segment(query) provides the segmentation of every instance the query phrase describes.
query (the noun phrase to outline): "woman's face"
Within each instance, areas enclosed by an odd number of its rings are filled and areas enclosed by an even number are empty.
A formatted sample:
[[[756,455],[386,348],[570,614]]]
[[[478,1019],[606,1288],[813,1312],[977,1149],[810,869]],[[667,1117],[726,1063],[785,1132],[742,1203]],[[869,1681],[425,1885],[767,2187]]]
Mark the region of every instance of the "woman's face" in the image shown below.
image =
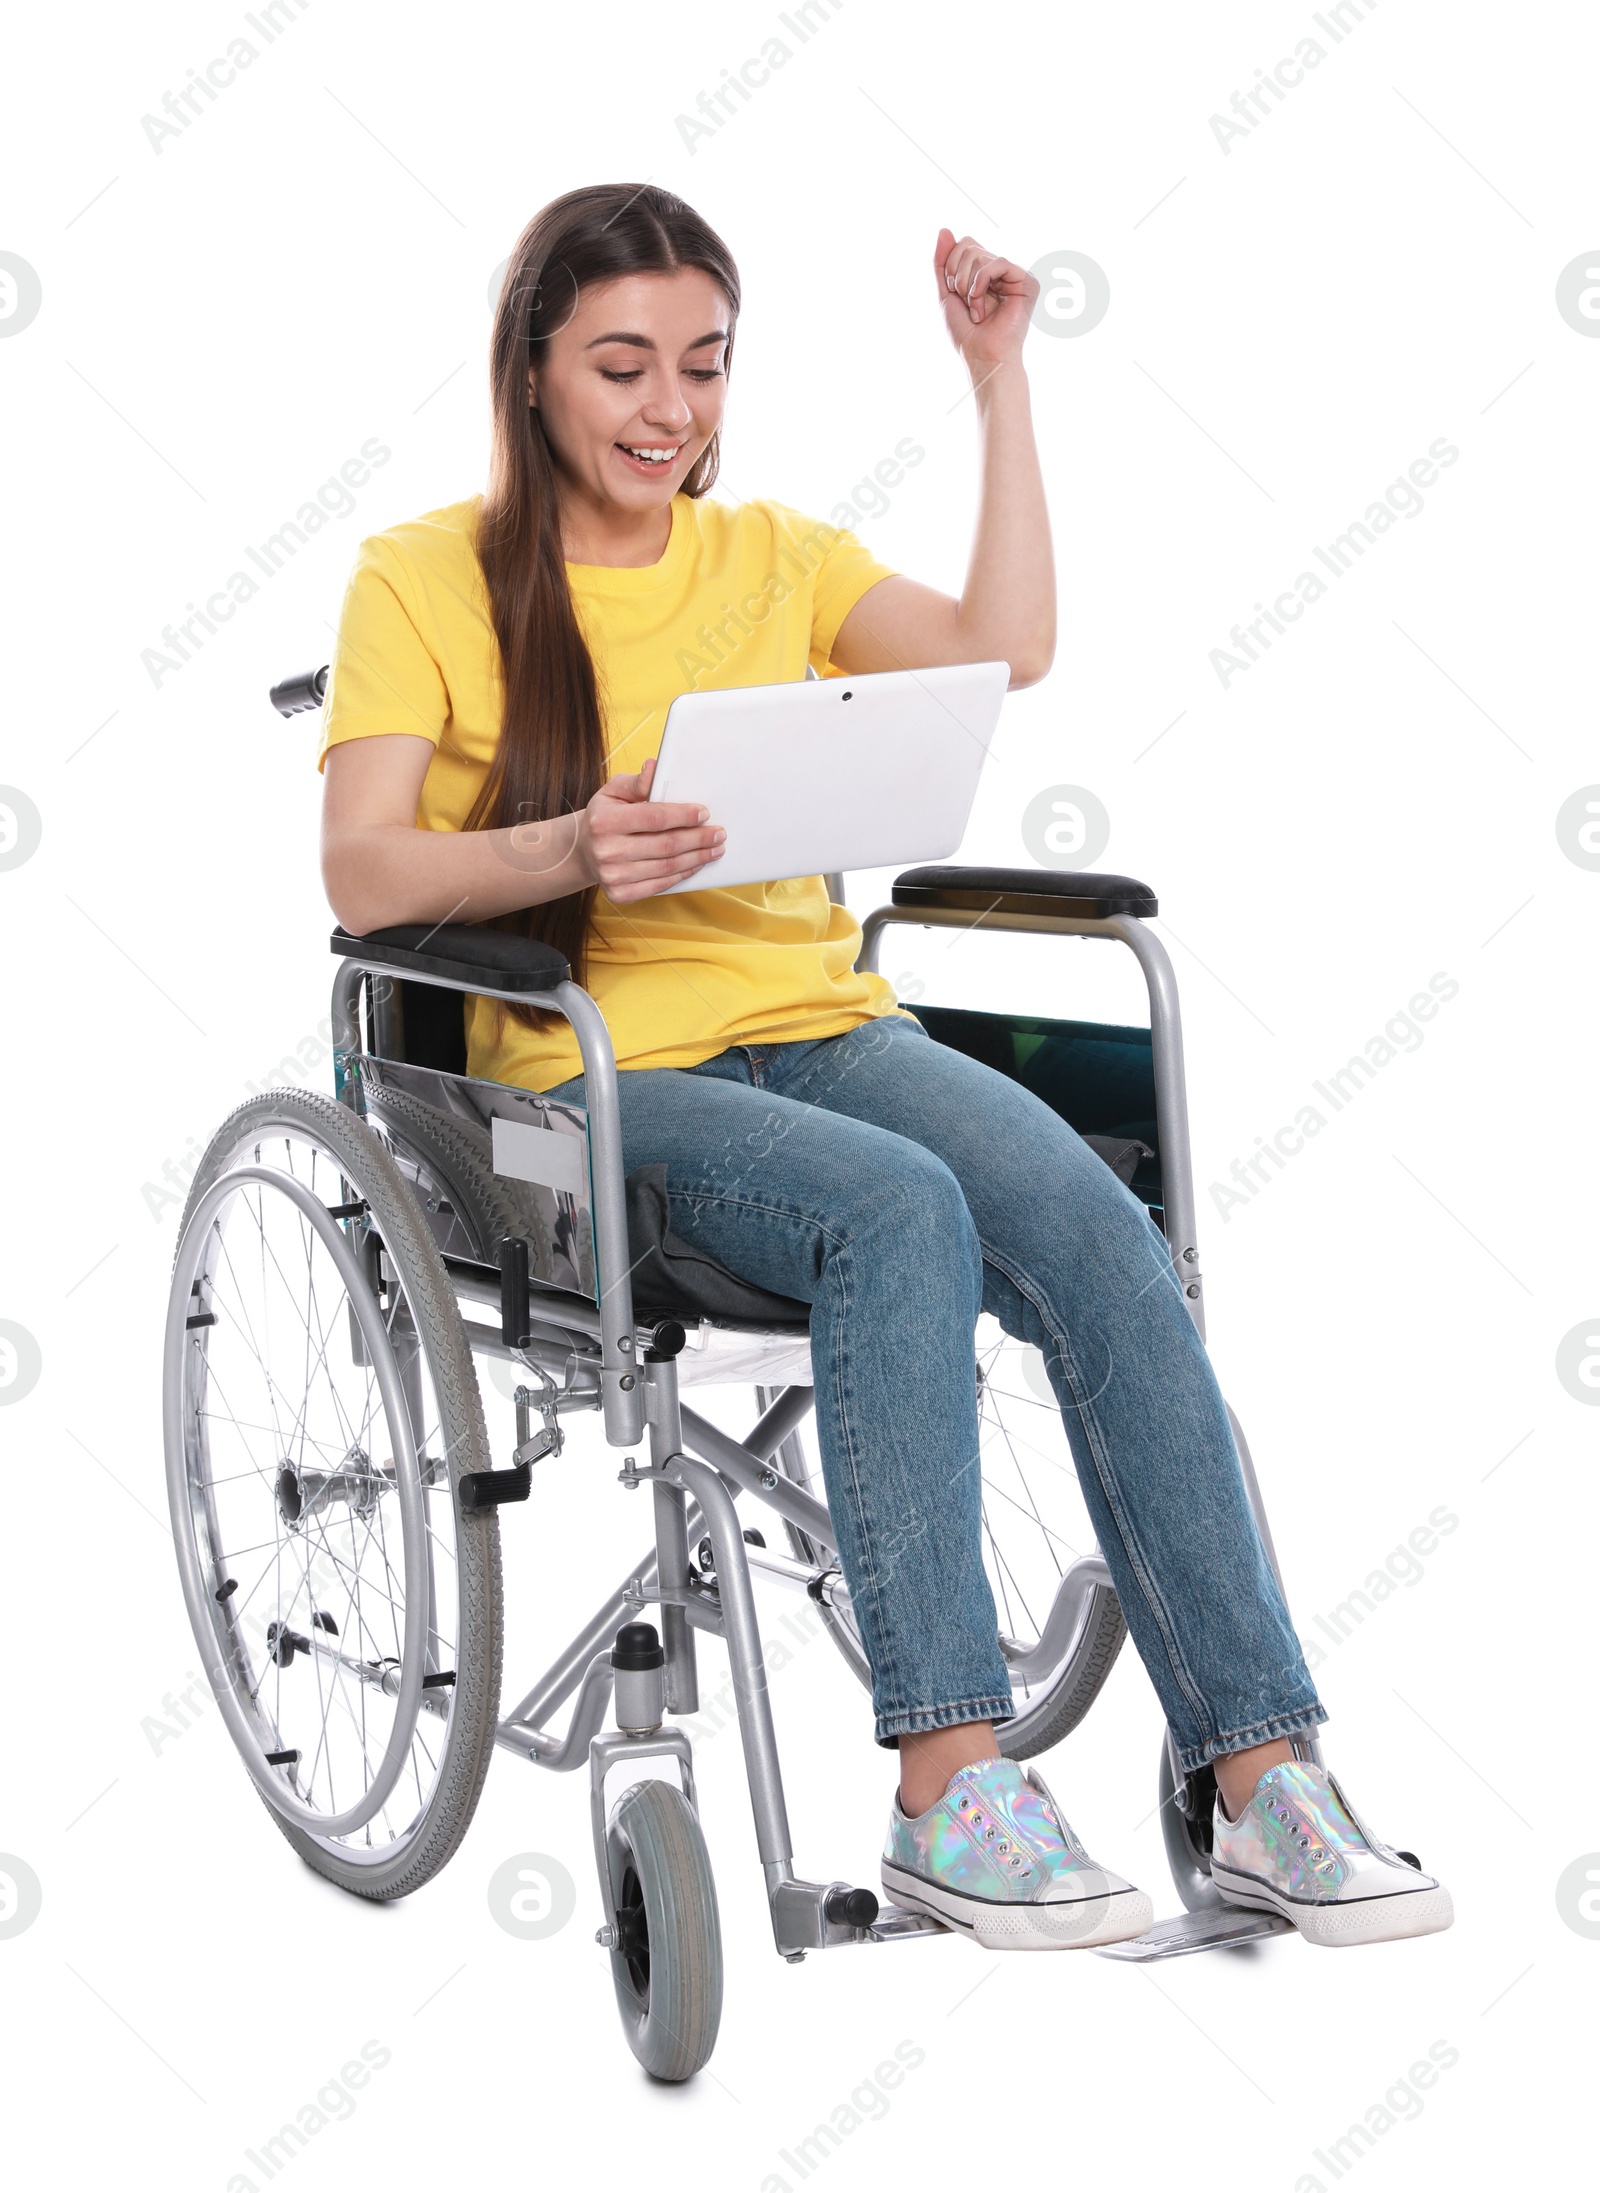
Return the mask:
[[[725,351],[733,328],[729,301],[713,278],[697,268],[668,273],[632,275],[592,286],[581,292],[570,320],[546,343],[540,364],[529,371],[529,385],[560,473],[584,500],[637,512],[666,507],[722,420],[726,392]]]

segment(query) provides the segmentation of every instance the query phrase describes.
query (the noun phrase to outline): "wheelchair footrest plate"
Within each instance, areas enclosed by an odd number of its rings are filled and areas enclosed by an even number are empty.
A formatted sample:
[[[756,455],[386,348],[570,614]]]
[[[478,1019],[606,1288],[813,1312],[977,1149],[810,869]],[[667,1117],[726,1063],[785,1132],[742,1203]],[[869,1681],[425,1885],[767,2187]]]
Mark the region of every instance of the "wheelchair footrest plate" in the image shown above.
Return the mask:
[[[1142,1936],[1096,1949],[1093,1954],[1122,1961],[1148,1962],[1230,1946],[1294,1930],[1291,1922],[1278,1914],[1235,1907],[1223,1907],[1184,1914],[1157,1923]]]
[[[929,1935],[947,1935],[952,1932],[930,1916],[891,1904],[882,1904],[875,1922],[865,1930],[864,1939],[875,1941],[895,1941]]]

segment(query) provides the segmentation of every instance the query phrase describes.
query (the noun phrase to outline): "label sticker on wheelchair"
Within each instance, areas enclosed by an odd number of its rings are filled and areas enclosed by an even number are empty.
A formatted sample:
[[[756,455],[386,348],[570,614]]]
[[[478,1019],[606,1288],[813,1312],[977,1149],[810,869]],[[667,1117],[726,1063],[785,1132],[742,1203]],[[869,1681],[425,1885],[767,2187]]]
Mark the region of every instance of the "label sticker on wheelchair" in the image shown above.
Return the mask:
[[[38,1876],[24,1860],[12,1854],[0,1852],[0,1940],[11,1938],[26,1931],[38,1916],[42,1905],[42,1887]]]
[[[498,1174],[579,1196],[586,1190],[584,1145],[577,1138],[497,1116],[491,1122],[494,1169]]]
[[[578,1897],[572,1876],[559,1860],[547,1854],[526,1852],[505,1860],[491,1876],[488,1887],[488,1906],[497,1924],[508,1933],[526,1940],[544,1939],[557,1933],[572,1919]]]

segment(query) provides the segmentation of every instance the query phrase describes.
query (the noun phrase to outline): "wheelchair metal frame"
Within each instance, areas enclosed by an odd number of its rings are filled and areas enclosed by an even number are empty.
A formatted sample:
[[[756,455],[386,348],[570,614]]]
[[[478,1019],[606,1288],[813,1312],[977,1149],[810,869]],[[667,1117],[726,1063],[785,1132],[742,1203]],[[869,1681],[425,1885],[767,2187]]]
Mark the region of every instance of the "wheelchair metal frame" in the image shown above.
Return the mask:
[[[741,1491],[766,1504],[830,1556],[835,1549],[827,1507],[808,1490],[796,1430],[813,1403],[810,1385],[781,1388],[741,1442],[680,1403],[675,1352],[654,1344],[658,1329],[634,1317],[616,1065],[608,1029],[595,999],[569,979],[537,994],[406,969],[402,980],[559,1013],[575,1031],[585,1078],[598,1303],[531,1290],[526,1346],[511,1347],[499,1328],[462,1313],[472,1351],[566,1373],[554,1409],[599,1408],[612,1447],[649,1446],[647,1467],[628,1456],[619,1481],[651,1487],[655,1539],[565,1650],[497,1725],[497,1744],[552,1772],[590,1767],[593,1830],[606,1922],[598,1938],[609,1941],[618,1922],[606,1859],[604,1787],[611,1766],[650,1757],[671,1758],[693,1803],[690,1741],[679,1728],[604,1731],[614,1681],[608,1648],[620,1624],[659,1609],[666,1714],[697,1711],[696,1631],[721,1637],[728,1651],[755,1828],[777,1950],[793,1962],[812,1949],[946,1932],[933,1919],[888,1905],[865,1927],[843,1913],[849,1883],[811,1881],[796,1874],[751,1571],[847,1607],[848,1597],[836,1566],[796,1562],[746,1545],[733,1500]],[[872,971],[884,929],[893,924],[1101,937],[1124,943],[1137,957],[1149,995],[1165,1234],[1191,1317],[1204,1338],[1204,1301],[1196,1234],[1180,1012],[1169,955],[1140,916],[1097,917],[888,905],[866,917],[859,966]],[[1168,1855],[1186,1914],[1099,1953],[1139,1961],[1203,1950],[1283,1930],[1284,1920],[1227,1906],[1177,1836],[1167,1834]],[[358,939],[343,959],[332,990],[337,1094],[356,1107],[363,982],[368,983],[376,1055],[400,1056],[403,1046],[392,963],[361,956]],[[1109,1581],[1099,1556],[1077,1562],[1064,1576],[1044,1630],[1055,1648],[1074,1634],[1091,1586]],[[445,1259],[459,1302],[500,1305],[500,1290],[483,1268]],[[1252,1508],[1275,1573],[1279,1569],[1250,1454],[1232,1410],[1228,1411]],[[704,1577],[690,1553],[702,1532],[711,1539],[715,1582]],[[544,1724],[571,1699],[567,1730],[557,1737]],[[1295,1742],[1306,1758],[1319,1757],[1313,1737]],[[1184,1788],[1168,1739],[1173,1790]],[[841,879],[827,878],[832,897],[842,899]]]

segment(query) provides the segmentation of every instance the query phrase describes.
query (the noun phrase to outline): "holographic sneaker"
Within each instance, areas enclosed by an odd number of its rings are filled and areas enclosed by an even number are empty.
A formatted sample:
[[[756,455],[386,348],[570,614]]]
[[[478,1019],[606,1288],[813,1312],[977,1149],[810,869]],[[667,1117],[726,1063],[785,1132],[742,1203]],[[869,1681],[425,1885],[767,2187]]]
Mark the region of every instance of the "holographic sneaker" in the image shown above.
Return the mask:
[[[1236,1822],[1227,1820],[1219,1797],[1215,1812],[1211,1875],[1227,1902],[1274,1911],[1291,1920],[1306,1940],[1324,1946],[1346,1946],[1432,1933],[1453,1924],[1450,1893],[1406,1855],[1382,1842],[1366,1828],[1335,1779],[1315,1764],[1295,1760],[1267,1770]]]
[[[921,1816],[908,1816],[894,1801],[882,1865],[882,1885],[895,1904],[933,1917],[995,1951],[1085,1948],[1135,1937],[1149,1930],[1154,1916],[1149,1896],[1090,1860],[1037,1774],[1000,1757],[968,1765],[953,1776],[943,1796]]]

